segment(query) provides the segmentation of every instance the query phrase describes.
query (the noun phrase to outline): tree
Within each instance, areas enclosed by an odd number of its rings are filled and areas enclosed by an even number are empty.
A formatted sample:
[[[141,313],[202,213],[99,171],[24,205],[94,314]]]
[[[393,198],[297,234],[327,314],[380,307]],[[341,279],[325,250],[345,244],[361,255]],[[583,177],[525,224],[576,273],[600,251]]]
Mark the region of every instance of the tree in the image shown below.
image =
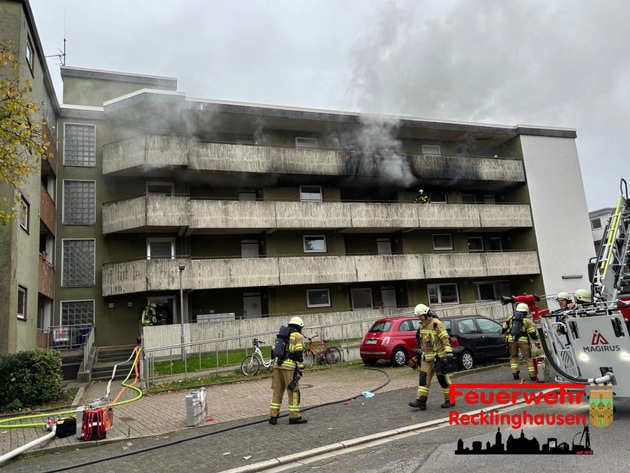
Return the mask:
[[[40,112],[42,104],[31,101],[32,84],[30,80],[20,80],[20,69],[13,42],[0,42],[0,183],[4,182],[17,191],[15,200],[12,204],[6,197],[0,203],[0,222],[4,225],[10,220],[15,218],[19,208],[19,190],[25,179],[34,172],[38,172],[36,164],[47,157],[46,150],[49,144],[46,140],[44,129],[47,120]]]

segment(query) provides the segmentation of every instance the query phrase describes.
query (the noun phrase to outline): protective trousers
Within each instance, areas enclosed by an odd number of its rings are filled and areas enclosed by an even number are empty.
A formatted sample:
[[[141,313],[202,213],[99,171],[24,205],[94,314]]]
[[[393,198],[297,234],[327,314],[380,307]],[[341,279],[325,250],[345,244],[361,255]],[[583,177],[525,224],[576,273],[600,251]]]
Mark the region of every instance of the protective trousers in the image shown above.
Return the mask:
[[[428,361],[422,358],[420,366],[419,383],[417,394],[417,399],[422,402],[426,402],[428,396],[430,385],[435,372],[445,400],[449,400],[450,394],[450,385],[451,383],[449,375],[441,372],[436,372],[435,369],[434,361]]]
[[[294,377],[294,370],[289,370],[274,366],[272,378],[272,399],[270,407],[270,417],[278,417],[279,415],[285,389],[288,395],[288,403],[289,419],[295,419],[300,418],[299,405],[300,399],[299,382],[295,390],[288,389],[288,387]]]
[[[533,358],[531,354],[531,350],[528,342],[509,342],[510,362],[510,366],[513,374],[519,374],[519,351],[521,352],[526,361],[528,369],[528,373],[530,378],[535,378],[535,370],[534,365]]]

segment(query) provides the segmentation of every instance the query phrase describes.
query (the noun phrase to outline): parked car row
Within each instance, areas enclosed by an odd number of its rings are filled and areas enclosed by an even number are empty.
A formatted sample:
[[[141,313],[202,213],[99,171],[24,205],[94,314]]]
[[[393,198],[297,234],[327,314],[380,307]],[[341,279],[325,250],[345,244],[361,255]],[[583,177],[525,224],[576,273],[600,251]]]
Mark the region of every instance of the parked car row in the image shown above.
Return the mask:
[[[470,370],[479,362],[509,356],[508,350],[502,336],[502,326],[494,320],[478,315],[468,315],[440,319],[450,336],[450,342],[455,356],[461,369]],[[404,366],[413,355],[413,349],[417,348],[416,334],[421,320],[414,317],[389,317],[375,321],[363,338],[360,348],[360,355],[365,365],[374,365],[380,360],[389,360],[393,366]]]

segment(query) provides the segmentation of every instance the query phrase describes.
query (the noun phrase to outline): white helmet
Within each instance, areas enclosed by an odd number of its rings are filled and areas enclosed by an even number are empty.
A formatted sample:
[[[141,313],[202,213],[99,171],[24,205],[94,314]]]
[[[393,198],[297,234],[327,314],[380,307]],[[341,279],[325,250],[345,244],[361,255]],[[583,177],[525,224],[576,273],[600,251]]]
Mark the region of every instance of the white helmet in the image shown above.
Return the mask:
[[[424,304],[419,304],[415,306],[414,313],[416,316],[427,315],[430,310],[429,307]]]
[[[571,297],[569,293],[564,291],[563,292],[559,292],[557,295],[556,300],[563,300],[570,301],[571,299]]]
[[[529,308],[527,304],[523,303],[518,303],[515,310],[518,312],[522,312],[526,314],[530,313],[529,312]]]
[[[303,321],[300,317],[295,316],[291,318],[289,322],[289,325],[295,325],[301,328],[304,326],[304,322]]]
[[[592,301],[592,297],[590,291],[589,291],[585,289],[579,289],[575,291],[574,296],[576,302],[581,303],[591,303]]]

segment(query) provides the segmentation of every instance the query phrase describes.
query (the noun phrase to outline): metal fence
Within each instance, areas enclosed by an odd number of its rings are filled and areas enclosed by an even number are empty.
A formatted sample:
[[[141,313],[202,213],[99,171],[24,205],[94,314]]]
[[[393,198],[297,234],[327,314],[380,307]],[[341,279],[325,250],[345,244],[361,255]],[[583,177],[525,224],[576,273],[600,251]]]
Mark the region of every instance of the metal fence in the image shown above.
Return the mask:
[[[93,333],[93,328],[92,324],[79,324],[75,325],[67,325],[51,326],[46,329],[38,329],[38,348],[54,348],[62,350],[67,349],[75,349],[82,348],[86,343],[91,333]]]

